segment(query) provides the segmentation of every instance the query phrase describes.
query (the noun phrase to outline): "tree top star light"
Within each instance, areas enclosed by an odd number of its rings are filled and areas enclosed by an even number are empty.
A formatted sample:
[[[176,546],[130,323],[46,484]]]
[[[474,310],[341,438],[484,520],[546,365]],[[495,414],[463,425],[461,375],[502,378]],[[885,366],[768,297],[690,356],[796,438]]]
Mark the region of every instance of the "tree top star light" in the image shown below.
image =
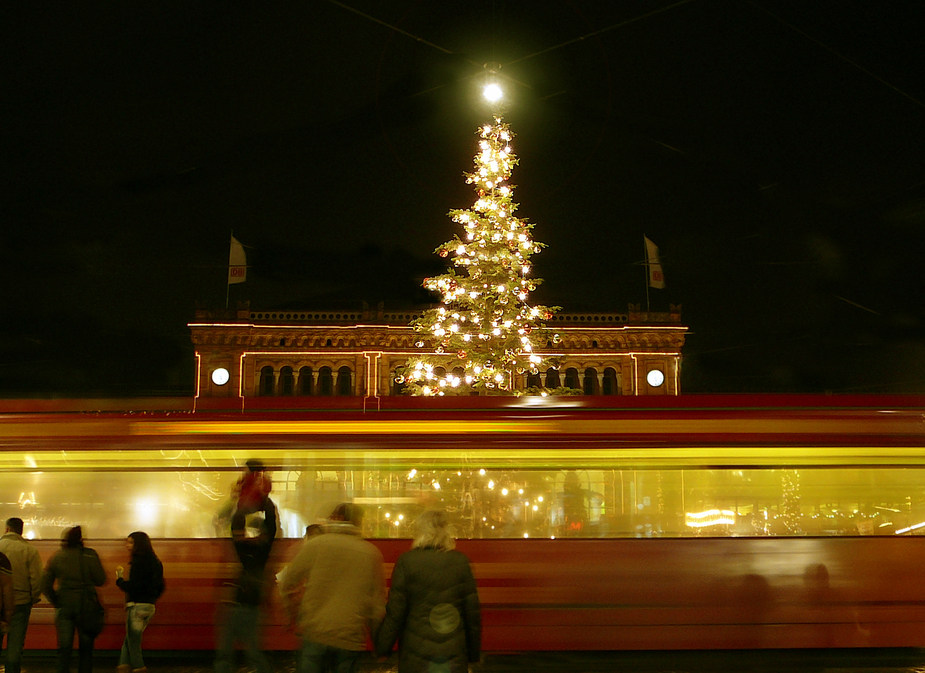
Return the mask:
[[[543,325],[559,307],[530,306],[527,295],[543,281],[530,277],[530,257],[545,247],[531,237],[532,224],[516,216],[517,204],[512,200],[514,186],[508,182],[517,160],[511,146],[512,132],[499,115],[479,129],[479,149],[474,158],[475,169],[466,175],[467,183],[474,185],[478,197],[470,209],[449,211],[452,220],[462,226],[463,232],[435,250],[441,257],[452,257],[454,267],[442,275],[425,279],[424,287],[439,294],[442,300],[441,306],[426,311],[411,324],[423,336],[416,344],[422,349],[427,345],[434,349],[431,353],[411,358],[397,379],[416,395],[464,394],[474,390],[484,394],[517,394],[525,372],[537,373],[544,360],[535,351],[535,343],[545,344],[550,337]]]

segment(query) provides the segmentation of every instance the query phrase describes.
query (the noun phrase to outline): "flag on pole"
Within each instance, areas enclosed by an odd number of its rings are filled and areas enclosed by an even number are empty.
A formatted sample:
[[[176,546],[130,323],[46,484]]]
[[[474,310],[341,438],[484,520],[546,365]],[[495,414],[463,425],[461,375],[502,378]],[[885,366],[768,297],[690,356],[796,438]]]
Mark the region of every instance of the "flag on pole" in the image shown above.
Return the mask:
[[[233,284],[245,282],[247,269],[246,256],[243,245],[232,235],[231,238],[229,259],[228,284]]]
[[[665,289],[665,281],[663,272],[658,253],[658,248],[651,240],[644,236],[644,240],[646,249],[646,260],[648,271],[648,283],[650,287],[658,289]]]

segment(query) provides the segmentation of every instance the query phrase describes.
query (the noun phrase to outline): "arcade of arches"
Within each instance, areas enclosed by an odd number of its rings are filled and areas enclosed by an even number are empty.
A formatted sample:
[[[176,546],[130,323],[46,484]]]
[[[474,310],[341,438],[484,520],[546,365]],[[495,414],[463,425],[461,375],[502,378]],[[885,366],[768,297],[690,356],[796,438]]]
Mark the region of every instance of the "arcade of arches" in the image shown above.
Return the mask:
[[[388,396],[402,393],[394,372],[419,350],[414,344],[420,338],[408,325],[418,314],[375,310],[331,312],[254,311],[245,306],[232,314],[197,311],[196,320],[189,325],[196,352],[198,393],[202,397],[305,396]],[[687,329],[680,321],[680,307],[664,313],[643,312],[632,306],[627,314],[558,314],[546,325],[560,336],[560,342],[536,350],[539,354],[556,358],[560,366],[533,374],[516,375],[515,388],[572,388],[586,395],[678,395],[681,353]]]

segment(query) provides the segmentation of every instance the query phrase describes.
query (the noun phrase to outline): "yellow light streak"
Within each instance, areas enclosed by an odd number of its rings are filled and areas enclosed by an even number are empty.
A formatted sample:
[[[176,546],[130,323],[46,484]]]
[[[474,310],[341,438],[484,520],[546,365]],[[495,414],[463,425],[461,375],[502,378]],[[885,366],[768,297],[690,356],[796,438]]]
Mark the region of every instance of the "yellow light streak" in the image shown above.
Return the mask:
[[[712,509],[700,512],[689,512],[685,514],[685,525],[692,528],[701,528],[719,525],[733,525],[735,522],[735,512],[728,510]]]
[[[11,451],[0,451],[0,471],[106,471],[238,469],[242,456],[257,456],[269,464],[282,466],[286,469],[385,469],[404,470],[426,463],[429,469],[457,469],[461,463],[480,465],[487,469],[597,469],[696,468],[704,466],[796,467],[805,466],[925,466],[925,447],[739,447],[673,447],[625,448],[619,446],[581,449],[477,448],[461,450],[457,447],[442,448],[435,442],[435,448],[370,447],[366,449],[274,447],[254,444],[180,452],[172,458],[165,457],[161,450],[135,448],[131,449],[87,450],[33,452],[37,468],[24,466],[21,456]]]

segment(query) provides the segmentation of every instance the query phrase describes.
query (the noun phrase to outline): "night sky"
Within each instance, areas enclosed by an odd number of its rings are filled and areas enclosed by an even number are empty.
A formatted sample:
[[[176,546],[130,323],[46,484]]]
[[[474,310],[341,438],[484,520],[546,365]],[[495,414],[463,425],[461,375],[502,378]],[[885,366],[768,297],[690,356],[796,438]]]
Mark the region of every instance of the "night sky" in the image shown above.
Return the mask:
[[[253,308],[341,309],[384,302],[386,309],[423,309],[429,300],[419,282],[447,267],[432,251],[457,231],[446,212],[471,205],[474,194],[463,178],[476,151],[476,128],[490,116],[477,94],[487,62],[501,63],[519,166],[512,175],[519,215],[535,223],[534,237],[549,247],[533,259],[544,284],[531,299],[572,311],[625,311],[629,303],[646,304],[643,234],[660,247],[668,287],[648,292],[653,311],[679,303],[690,332],[684,354],[682,388],[685,392],[925,392],[925,312],[921,266],[925,245],[925,8],[919,0],[678,0],[543,1],[444,3],[403,0],[311,0],[287,3],[184,2],[6,3],[0,11],[0,186],[3,325],[0,334],[1,396],[191,394],[194,358],[187,327],[197,307],[224,307],[230,232],[248,247],[249,281],[231,287],[230,304],[249,299]]]

